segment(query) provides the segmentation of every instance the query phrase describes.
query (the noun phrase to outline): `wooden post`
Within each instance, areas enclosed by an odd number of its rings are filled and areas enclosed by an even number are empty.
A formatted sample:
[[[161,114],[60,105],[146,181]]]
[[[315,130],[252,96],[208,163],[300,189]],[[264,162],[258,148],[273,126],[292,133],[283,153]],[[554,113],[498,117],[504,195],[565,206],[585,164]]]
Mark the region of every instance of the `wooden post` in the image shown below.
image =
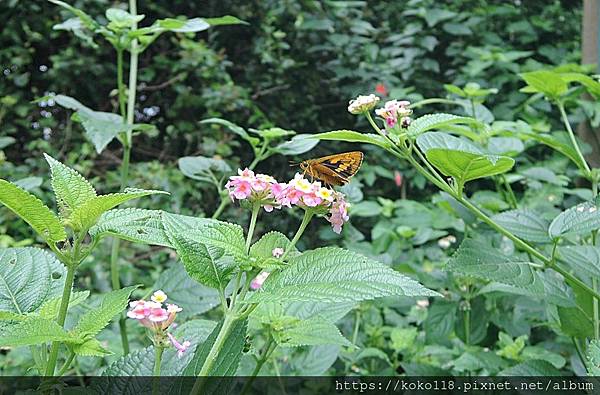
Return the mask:
[[[584,0],[583,5],[582,30],[582,64],[596,64],[597,71],[600,71],[600,53],[599,49],[600,43],[600,26],[599,21],[600,17],[600,0]],[[595,129],[590,126],[589,122],[585,121],[578,125],[577,132],[580,138],[592,147],[592,152],[585,157],[592,167],[600,167],[600,129]],[[587,94],[587,99],[592,99]]]

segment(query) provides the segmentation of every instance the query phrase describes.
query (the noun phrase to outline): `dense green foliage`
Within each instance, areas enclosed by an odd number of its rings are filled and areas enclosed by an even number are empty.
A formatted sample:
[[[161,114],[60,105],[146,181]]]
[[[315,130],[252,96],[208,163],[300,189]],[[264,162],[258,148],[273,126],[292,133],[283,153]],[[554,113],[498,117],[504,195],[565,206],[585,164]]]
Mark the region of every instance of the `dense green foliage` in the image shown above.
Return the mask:
[[[233,15],[249,23],[217,27],[197,33],[162,34],[140,57],[137,107],[130,129],[133,139],[129,184],[145,190],[119,191],[123,142],[118,127],[107,141],[89,138],[92,128],[105,131],[121,120],[115,49],[98,35],[81,37],[52,27],[73,16],[51,3],[10,1],[2,6],[8,17],[0,38],[0,128],[0,176],[19,185],[0,183],[0,200],[44,237],[38,237],[9,210],[0,209],[0,248],[55,244],[88,233],[96,250],[70,251],[79,259],[75,289],[90,290],[91,297],[74,293],[66,319],[73,332],[54,327],[63,280],[43,295],[33,293],[40,284],[30,284],[17,298],[25,310],[1,307],[18,326],[0,340],[0,345],[36,345],[35,340],[18,338],[18,331],[49,334],[45,340],[69,344],[77,355],[72,374],[152,374],[153,354],[140,326],[128,321],[132,363],[118,359],[122,351],[117,323],[101,331],[122,308],[131,291],[141,298],[160,288],[184,309],[180,316],[190,320],[177,329],[176,336],[192,335],[202,346],[180,360],[166,353],[163,372],[216,373],[301,375],[406,374],[421,375],[586,373],[586,339],[595,338],[593,297],[552,265],[563,265],[594,290],[600,270],[600,255],[594,245],[600,219],[596,213],[597,175],[581,157],[566,132],[559,108],[566,109],[572,123],[588,119],[597,127],[600,106],[580,99],[583,90],[597,98],[599,85],[579,63],[581,3],[564,1],[508,3],[479,0],[442,3],[435,1],[303,1],[269,0],[246,2],[150,2],[137,5],[148,21],[168,17]],[[291,178],[288,162],[347,149],[363,149],[366,163],[350,184],[341,188],[351,203],[350,220],[338,237],[324,221],[312,220],[289,260],[291,268],[276,275],[246,301],[259,304],[252,314],[240,307],[241,320],[220,323],[219,298],[238,267],[251,261],[271,268],[272,239],[288,244],[302,217],[301,212],[261,215],[254,235],[267,234],[249,249],[244,244],[248,210],[222,198],[223,181],[239,167],[251,166],[282,180]],[[384,99],[433,100],[417,106],[406,137],[444,177],[453,179],[442,192],[411,163],[394,156],[389,142],[364,135],[373,132],[367,120],[347,112],[349,98],[375,92]],[[224,345],[238,351],[239,361],[218,361],[212,371],[203,364],[226,325],[232,333],[248,333],[254,342]],[[27,351],[0,355],[2,373],[17,374],[33,366],[33,356]],[[123,238],[118,259],[120,283],[129,287],[112,292],[109,266],[112,234]],[[106,0],[81,0],[72,3],[105,24]],[[492,220],[532,247],[530,251],[469,210],[468,201],[476,205]],[[335,130],[315,146],[292,134],[313,134]],[[350,266],[369,274],[365,293],[346,288],[362,280]],[[316,279],[328,278],[324,291],[300,276],[308,266]],[[57,260],[44,255],[43,270],[65,273]],[[203,220],[222,208],[220,218],[243,226]],[[138,196],[133,207],[102,213]],[[37,249],[10,249],[12,254],[46,254]],[[10,268],[11,256],[0,254],[0,268]],[[102,300],[117,299],[114,312]],[[331,264],[340,272],[326,277]],[[44,209],[56,196],[56,209]],[[89,317],[96,306],[103,317]],[[210,262],[211,272],[197,262]]]

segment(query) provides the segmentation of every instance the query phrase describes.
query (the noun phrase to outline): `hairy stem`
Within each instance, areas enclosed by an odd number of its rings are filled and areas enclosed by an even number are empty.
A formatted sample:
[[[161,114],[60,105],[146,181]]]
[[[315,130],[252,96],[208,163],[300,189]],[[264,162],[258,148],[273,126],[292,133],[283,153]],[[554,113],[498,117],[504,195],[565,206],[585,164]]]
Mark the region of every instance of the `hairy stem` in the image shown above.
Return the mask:
[[[57,376],[61,376],[65,374],[69,368],[74,359],[76,355],[74,352],[71,352],[69,356],[62,367],[57,374]]]
[[[153,374],[152,395],[158,395],[160,392],[160,374],[161,370],[162,356],[164,349],[164,347],[155,345],[155,357],[153,370]]]
[[[231,331],[233,323],[238,319],[233,314],[229,313],[224,316],[223,323],[215,340],[215,342],[211,348],[203,365],[198,375],[199,377],[196,381],[189,395],[196,395],[200,393],[204,385],[206,376],[207,377],[215,363],[218,356],[225,342]]]
[[[62,295],[57,322],[63,328],[66,317],[68,308],[72,289],[74,281],[74,276],[77,265],[73,262],[69,262],[67,266],[67,273]],[[49,358],[46,367],[45,376],[54,376],[60,343],[57,341],[52,342]]]

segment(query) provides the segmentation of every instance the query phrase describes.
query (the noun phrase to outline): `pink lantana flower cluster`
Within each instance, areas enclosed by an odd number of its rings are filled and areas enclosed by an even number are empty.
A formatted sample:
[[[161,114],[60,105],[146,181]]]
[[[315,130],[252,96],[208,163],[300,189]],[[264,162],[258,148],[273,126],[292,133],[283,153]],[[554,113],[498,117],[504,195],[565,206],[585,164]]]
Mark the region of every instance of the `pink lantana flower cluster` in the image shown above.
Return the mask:
[[[154,341],[160,341],[166,335],[170,342],[178,351],[178,356],[181,357],[186,350],[190,347],[191,343],[187,341],[180,343],[167,331],[174,323],[177,313],[182,311],[182,308],[174,304],[166,304],[163,308],[163,303],[167,301],[167,296],[161,289],[153,293],[150,301],[142,300],[131,301],[129,305],[130,309],[127,313],[128,317],[137,320],[145,327],[151,330],[155,334]]]
[[[345,195],[330,188],[323,187],[321,183],[317,181],[312,182],[306,179],[303,174],[297,173],[294,178],[287,183],[279,183],[271,176],[259,174],[255,175],[251,170],[238,170],[239,175],[230,177],[226,185],[232,200],[255,202],[259,201],[266,211],[271,212],[275,208],[298,206],[304,209],[313,208],[321,214],[329,214],[327,219],[332,225],[334,231],[339,234],[344,223],[349,220],[347,209],[350,205],[345,200]]]
[[[246,200],[252,203],[259,202],[268,213],[273,210],[275,202],[274,203],[275,194],[279,192],[281,188],[275,179],[269,175],[261,174],[256,174],[251,170],[247,168],[243,170],[238,169],[238,176],[231,176],[225,186],[228,191],[229,195],[232,200]]]
[[[401,101],[396,100],[386,101],[383,108],[375,110],[376,115],[384,119],[387,128],[390,129],[399,124],[402,128],[406,128],[410,125],[411,121],[410,115],[412,114],[412,110],[410,108],[410,102],[405,100]]]

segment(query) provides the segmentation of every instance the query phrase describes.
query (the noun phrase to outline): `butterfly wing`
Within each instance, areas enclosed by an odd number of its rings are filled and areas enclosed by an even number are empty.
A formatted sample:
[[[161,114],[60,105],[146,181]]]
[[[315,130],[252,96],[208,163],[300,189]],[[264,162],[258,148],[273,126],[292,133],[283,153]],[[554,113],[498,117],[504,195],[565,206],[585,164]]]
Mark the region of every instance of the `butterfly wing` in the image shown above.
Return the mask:
[[[306,167],[307,171],[312,177],[317,178],[323,181],[327,184],[334,185],[345,185],[349,180],[359,169],[362,163],[364,155],[359,151],[349,152],[331,155],[306,161]]]

